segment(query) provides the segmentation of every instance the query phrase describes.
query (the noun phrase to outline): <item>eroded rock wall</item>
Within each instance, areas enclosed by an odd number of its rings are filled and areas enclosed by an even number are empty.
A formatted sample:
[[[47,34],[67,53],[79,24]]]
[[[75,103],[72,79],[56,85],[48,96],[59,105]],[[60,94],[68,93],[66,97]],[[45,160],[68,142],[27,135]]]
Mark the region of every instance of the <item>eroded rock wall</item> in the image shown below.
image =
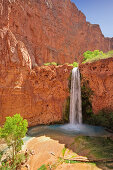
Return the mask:
[[[109,59],[104,59],[97,61],[96,61],[92,63],[81,64],[79,68],[80,68],[80,70],[82,77],[83,78],[89,82],[89,86],[92,90],[93,92],[92,99],[92,103],[93,111],[94,113],[98,113],[100,111],[104,109],[107,110],[113,110],[113,58],[107,58]]]
[[[0,42],[1,46],[0,53],[3,56],[0,61],[0,126],[4,123],[6,116],[12,116],[17,113],[20,113],[22,117],[27,119],[30,126],[41,124],[47,124],[55,122],[63,121],[63,112],[66,104],[66,100],[69,95],[69,86],[68,88],[69,78],[71,73],[72,67],[67,65],[55,66],[44,66],[40,67],[36,66],[32,69],[31,66],[32,64],[30,56],[24,43],[17,40],[12,32],[8,29],[4,28],[3,30],[0,30]]]
[[[28,120],[29,126],[31,126],[39,124],[47,124],[55,122],[58,122],[63,120],[63,111],[65,107],[66,101],[66,100],[69,95],[68,79],[70,75],[72,67],[66,66],[68,65],[65,65],[61,66],[53,66],[47,67],[49,66],[36,67],[32,70],[27,69],[29,68],[23,67],[20,68],[16,67],[9,67],[7,70],[5,69],[0,70],[0,120],[0,124],[1,124],[5,121],[5,117],[15,115],[13,114],[20,113],[22,117],[26,118]]]
[[[39,2],[33,1],[31,4],[31,1],[5,0],[0,0],[0,11],[1,9],[0,16],[0,126],[4,123],[6,117],[11,116],[17,113],[19,113],[28,120],[29,126],[33,126],[39,124],[47,124],[55,122],[63,121],[63,113],[66,103],[66,101],[69,95],[68,79],[71,73],[72,67],[67,65],[59,66],[52,66],[48,67],[46,66],[38,67],[36,63],[32,52],[34,51],[35,40],[38,42],[37,36],[41,37],[40,33],[37,26],[40,26],[39,21],[33,19],[34,23],[32,23],[32,19],[26,17],[26,13],[30,18],[30,13],[37,16],[36,12],[37,10],[37,6],[34,6]],[[27,18],[28,20],[28,24],[32,24],[35,31],[36,35],[31,34],[28,30],[30,29],[31,33],[31,27],[27,26],[24,27],[24,23]],[[16,19],[16,23],[18,21],[20,33],[15,29],[15,25],[11,26],[13,19]],[[38,39],[43,43],[44,38]],[[26,11],[27,9],[31,10],[30,12]],[[30,38],[26,39],[26,37],[27,36]],[[31,6],[28,8],[29,4]],[[17,14],[19,16],[16,18]],[[35,21],[37,24],[36,26]]]
[[[113,44],[110,38],[105,38],[102,33],[100,29],[99,25],[93,24],[86,22],[86,17],[82,12],[78,10],[74,3],[69,0],[4,0],[0,0],[2,5],[1,8],[1,19],[0,24],[3,28],[3,26],[8,26],[9,28],[14,34],[18,40],[23,42],[27,48],[34,66],[36,62],[38,65],[42,65],[45,62],[49,62],[54,61],[61,64],[64,63],[71,63],[77,59],[80,60],[82,55],[84,51],[97,49],[101,50],[106,51],[113,49]]]
[[[45,62],[55,61],[58,63],[63,63],[67,62],[71,63],[81,56],[84,51],[99,49],[105,51],[113,49],[113,39],[108,38],[104,38],[98,25],[93,25],[87,22],[86,23],[86,18],[82,12],[78,10],[76,6],[69,0],[0,0],[0,125],[4,122],[6,116],[11,116],[17,113],[21,113],[22,116],[28,120],[30,126],[41,124],[47,124],[60,121],[63,119],[63,111],[66,104],[66,100],[69,95],[68,80],[72,67],[67,65],[46,67],[38,67],[37,64],[41,65]],[[96,92],[93,98],[93,109],[95,113],[99,110],[105,107],[112,107],[112,78],[112,63],[108,62],[108,61],[113,59],[107,59],[108,65],[104,61],[104,67],[101,63],[105,60],[95,63],[99,67],[93,68],[91,64],[81,66],[81,71],[89,80],[91,88]],[[108,66],[110,70],[105,70]],[[107,84],[109,79],[110,85]],[[99,68],[100,72],[97,71]]]

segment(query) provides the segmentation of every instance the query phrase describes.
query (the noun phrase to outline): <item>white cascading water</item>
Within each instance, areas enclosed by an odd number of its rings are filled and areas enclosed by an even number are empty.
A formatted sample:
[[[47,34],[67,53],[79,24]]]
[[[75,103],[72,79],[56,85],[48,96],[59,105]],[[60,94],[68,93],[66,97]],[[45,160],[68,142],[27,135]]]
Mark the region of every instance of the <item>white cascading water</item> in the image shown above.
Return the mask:
[[[82,115],[81,100],[81,92],[80,79],[80,75],[78,67],[74,67],[76,68],[73,68],[72,72],[71,83],[71,87],[70,102],[70,124],[81,124],[82,122]]]
[[[78,68],[73,68],[72,72],[71,85],[70,103],[70,123],[68,124],[63,125],[41,126],[35,127],[35,129],[31,129],[29,132],[29,135],[31,132],[31,136],[34,132],[34,136],[39,133],[39,136],[42,131],[42,135],[44,132],[48,132],[50,129],[50,134],[52,129],[56,133],[57,132],[61,132],[65,134],[72,135],[80,135],[93,136],[108,135],[108,131],[107,133],[104,129],[105,128],[93,126],[82,124],[82,118],[81,95],[80,79],[80,75],[79,70]],[[38,131],[38,133],[36,132]],[[56,129],[56,132],[55,131]]]
[[[81,93],[80,80],[80,76],[79,69],[77,68],[73,68],[72,73],[71,82],[71,86],[70,103],[70,119],[69,117],[70,121],[69,124],[66,124],[59,127],[59,131],[60,131],[67,134],[76,135],[80,134],[88,136],[99,136],[100,134],[103,135],[108,133],[103,129],[100,127],[92,126],[84,124],[82,124],[82,108]]]

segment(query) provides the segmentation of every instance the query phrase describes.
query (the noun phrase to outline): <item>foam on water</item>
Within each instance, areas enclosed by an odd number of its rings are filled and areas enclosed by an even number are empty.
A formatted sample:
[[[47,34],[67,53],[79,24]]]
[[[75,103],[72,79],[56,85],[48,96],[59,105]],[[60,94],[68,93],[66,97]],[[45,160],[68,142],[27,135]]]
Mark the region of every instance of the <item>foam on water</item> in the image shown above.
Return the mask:
[[[65,125],[59,126],[59,130],[65,133],[76,134],[84,135],[89,136],[99,136],[108,135],[108,132],[106,130],[105,131],[103,127],[95,126],[88,125],[84,124],[74,124],[76,125],[72,124],[67,124]]]

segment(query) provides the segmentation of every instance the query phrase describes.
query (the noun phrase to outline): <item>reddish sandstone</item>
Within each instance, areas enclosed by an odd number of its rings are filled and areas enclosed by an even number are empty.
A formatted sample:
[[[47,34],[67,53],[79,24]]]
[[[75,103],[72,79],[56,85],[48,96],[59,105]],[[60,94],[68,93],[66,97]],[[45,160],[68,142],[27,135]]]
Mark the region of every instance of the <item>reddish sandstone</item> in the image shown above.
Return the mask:
[[[71,63],[77,59],[77,57],[79,61],[84,51],[97,49],[101,50],[106,51],[113,49],[113,39],[107,38],[104,37],[100,29],[99,25],[93,24],[86,22],[86,17],[82,12],[78,10],[74,3],[69,0],[3,0],[5,1],[0,0],[2,5],[0,23],[0,27],[2,30],[4,26],[8,26],[10,30],[14,33],[18,41],[22,41],[27,48],[32,60],[32,64],[35,65],[35,62],[40,65],[46,62],[54,61],[61,64],[66,63]]]
[[[47,124],[55,122],[63,121],[63,113],[65,106],[67,97],[69,96],[68,78],[69,78],[72,68],[72,66],[65,65],[57,66],[44,66],[40,67],[36,65],[33,67],[30,55],[25,45],[22,41],[18,41],[17,39],[8,27],[4,27],[0,31],[0,45],[1,43],[0,53],[2,57],[0,59],[0,116],[0,124],[3,124],[7,116],[11,116],[17,113],[21,113],[22,117],[27,119],[30,126],[41,124]]]
[[[78,10],[76,6],[69,0],[0,0],[0,125],[4,122],[6,116],[11,116],[17,113],[21,113],[22,116],[28,120],[30,126],[41,124],[46,124],[63,120],[63,110],[65,106],[66,100],[69,95],[68,80],[72,67],[67,65],[46,67],[38,67],[37,64],[41,65],[45,62],[55,61],[58,63],[72,63],[76,57],[80,60],[79,56],[82,56],[82,53],[87,50],[92,50],[99,49],[105,51],[113,49],[113,38],[104,38],[98,25],[93,25],[87,22],[86,23],[86,18],[82,12]],[[113,103],[112,102],[112,58],[107,60],[103,60],[96,63],[83,65],[81,67],[81,73],[89,79],[91,88],[95,91],[95,95],[93,98],[93,108],[95,112],[105,107],[112,108]],[[104,62],[104,66],[100,66],[102,62]],[[109,66],[108,71],[104,69]],[[102,71],[97,72],[98,69]],[[103,78],[102,75],[106,75]]]
[[[29,124],[29,126],[31,126],[39,124],[48,124],[54,122],[62,121],[63,119],[63,112],[65,105],[66,100],[69,95],[68,80],[69,77],[71,72],[72,67],[65,65],[61,66],[41,67],[36,67],[32,70],[30,72],[27,68],[23,67],[19,68],[11,67],[9,69],[5,70],[0,70],[0,74],[2,72],[3,77],[2,75],[0,78],[0,111],[1,118],[0,119],[0,124],[1,124],[5,121],[5,117],[7,116],[11,116],[17,113],[21,113],[22,117],[27,119]]]
[[[98,113],[101,110],[105,109],[109,110],[113,110],[113,58],[109,58],[107,59],[102,59],[98,61],[96,61],[92,63],[81,64],[79,68],[83,78],[89,82],[89,86],[92,90],[93,92],[92,101],[92,105],[94,113]]]

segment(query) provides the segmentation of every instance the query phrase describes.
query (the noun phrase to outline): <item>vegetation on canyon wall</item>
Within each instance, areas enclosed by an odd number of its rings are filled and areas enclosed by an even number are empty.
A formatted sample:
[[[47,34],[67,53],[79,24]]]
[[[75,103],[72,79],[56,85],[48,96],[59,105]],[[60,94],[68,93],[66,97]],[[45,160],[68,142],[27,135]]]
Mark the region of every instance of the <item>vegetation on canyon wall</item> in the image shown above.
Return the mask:
[[[44,63],[44,66],[49,66],[54,65],[55,66],[62,65],[55,62],[50,62],[48,63]],[[76,62],[71,63],[73,64],[65,63],[66,64],[70,66],[77,67],[78,67],[78,63]]]
[[[66,124],[69,120],[69,116],[70,108],[70,97],[68,97],[65,103],[65,106],[63,110],[63,119],[65,123],[66,121]]]
[[[89,50],[83,53],[83,55],[84,59],[83,57],[83,62],[81,63],[85,63],[89,62],[89,63],[100,60],[100,59],[104,59],[108,58],[113,57],[113,50],[111,51],[109,51],[105,53],[102,51],[97,50],[91,51]],[[48,63],[44,63],[45,66],[55,65],[56,66],[61,65],[55,62],[50,62]],[[78,63],[76,62],[71,63],[73,64],[65,63],[66,64],[74,67],[78,67]]]
[[[91,114],[88,119],[85,120],[86,123],[93,125],[102,126],[109,129],[113,131],[113,111],[106,110],[102,110],[97,114],[96,115],[92,113]]]
[[[17,114],[12,117],[6,117],[6,121],[3,127],[1,128],[0,129],[0,140],[3,140],[6,145],[7,148],[1,151],[0,152],[1,161],[1,165],[0,169],[8,169],[8,170],[12,169],[14,170],[22,164],[20,163],[26,159],[26,155],[24,153],[20,153],[21,149],[22,149],[23,141],[22,139],[25,135],[27,131],[28,122],[19,115],[21,114]],[[4,157],[4,152],[6,152],[6,157],[5,155]],[[5,159],[3,158],[5,157]]]
[[[87,50],[89,51],[84,52],[83,57],[84,55],[83,63],[89,62],[93,62],[99,60],[99,59],[103,59],[113,57],[113,50],[111,51],[106,52],[108,53],[103,53],[103,51],[96,50],[92,51],[91,51]]]
[[[92,106],[92,102],[93,92],[89,86],[89,82],[86,80],[82,78],[81,81],[82,81],[81,86],[82,84],[81,88],[82,100],[82,109],[83,119],[83,123],[85,123],[93,125],[102,126],[107,128],[113,130],[113,111],[111,110],[104,109],[104,110],[99,111],[99,113],[95,114],[93,113]]]
[[[63,112],[63,121],[66,123],[70,122],[69,121],[70,105],[70,95],[66,100],[64,105]],[[71,89],[71,79],[72,73],[71,73],[68,79],[68,83],[69,93]]]
[[[89,82],[82,77],[81,78],[81,88],[82,102],[82,110],[83,118],[83,122],[86,122],[91,117],[92,113],[92,105],[91,100],[93,93],[93,92],[89,86]]]
[[[67,64],[74,67],[78,67],[78,63],[76,62],[71,63],[73,64],[68,64],[67,62]]]

